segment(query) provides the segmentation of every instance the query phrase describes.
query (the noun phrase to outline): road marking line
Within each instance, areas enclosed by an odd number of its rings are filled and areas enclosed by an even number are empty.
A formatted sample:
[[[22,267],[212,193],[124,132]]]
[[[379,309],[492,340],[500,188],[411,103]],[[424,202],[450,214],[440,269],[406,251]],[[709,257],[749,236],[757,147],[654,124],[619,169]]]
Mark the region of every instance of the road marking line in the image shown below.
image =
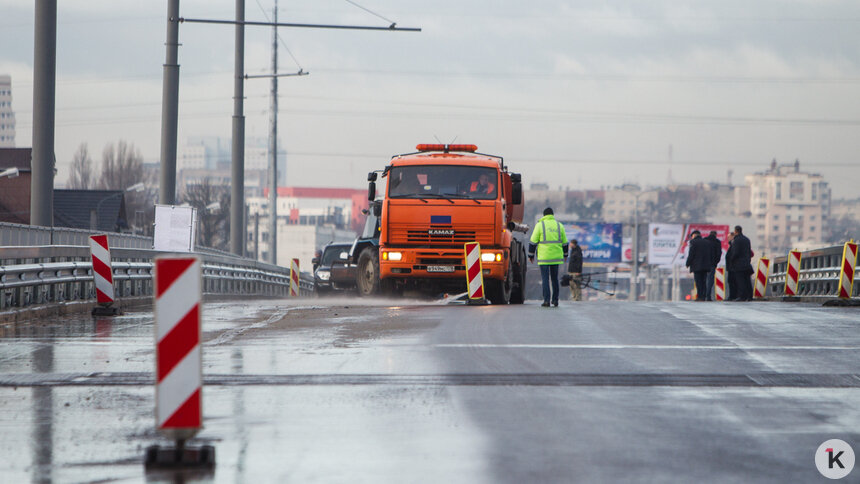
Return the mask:
[[[860,350],[860,346],[748,346],[726,345],[634,345],[612,344],[491,344],[480,343],[476,344],[437,344],[433,347],[442,348],[479,348],[542,349],[632,349],[665,350],[679,349],[684,350],[733,350],[754,351],[777,350],[781,351],[800,350]]]

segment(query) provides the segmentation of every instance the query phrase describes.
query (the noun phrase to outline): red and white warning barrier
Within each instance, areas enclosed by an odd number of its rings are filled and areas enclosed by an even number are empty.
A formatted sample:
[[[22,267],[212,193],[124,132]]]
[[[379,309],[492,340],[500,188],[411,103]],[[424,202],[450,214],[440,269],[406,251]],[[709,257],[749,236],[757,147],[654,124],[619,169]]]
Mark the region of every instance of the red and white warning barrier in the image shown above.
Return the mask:
[[[156,382],[156,427],[170,438],[181,440],[191,438],[202,427],[201,370],[200,322],[201,280],[201,263],[198,257],[158,257],[155,261]]]
[[[714,285],[715,291],[715,301],[721,301],[725,300],[725,268],[721,267],[717,267],[715,271],[715,281]]]
[[[97,303],[101,305],[111,305],[114,301],[115,297],[113,283],[111,259],[107,234],[89,236],[89,242],[91,251],[92,267],[97,299]]]
[[[290,275],[290,297],[297,297],[299,294],[299,278],[300,274],[299,269],[299,259],[294,258],[291,260]]]
[[[468,294],[469,299],[484,299],[483,278],[480,244],[477,242],[469,242],[464,245],[466,264],[466,270]]]
[[[770,260],[766,257],[762,257],[759,262],[755,277],[754,298],[764,298],[766,293],[767,281],[767,276],[768,276]]]
[[[851,240],[845,244],[843,252],[842,265],[838,289],[839,298],[851,298],[853,293],[853,283],[855,271],[858,252],[858,244]]]
[[[786,276],[784,294],[787,296],[795,296],[798,294],[799,276],[801,256],[801,252],[796,250],[789,252],[787,260]]]

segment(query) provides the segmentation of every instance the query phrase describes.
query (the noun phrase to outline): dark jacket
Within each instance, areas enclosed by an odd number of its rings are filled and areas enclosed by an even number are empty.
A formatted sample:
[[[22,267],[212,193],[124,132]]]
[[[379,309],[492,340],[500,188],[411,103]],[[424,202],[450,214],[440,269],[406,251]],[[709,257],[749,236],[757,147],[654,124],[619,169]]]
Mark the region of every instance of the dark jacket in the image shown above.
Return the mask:
[[[581,246],[577,245],[570,250],[569,257],[568,272],[575,273],[582,273],[583,258]]]
[[[727,254],[726,264],[729,271],[741,271],[746,272],[750,270],[751,266],[751,248],[749,239],[742,234],[738,234],[733,240],[731,245],[731,249]]]
[[[713,255],[714,249],[712,243],[700,237],[696,237],[689,241],[689,250],[686,263],[691,272],[710,271],[712,267]]]
[[[713,259],[711,269],[712,271],[719,264],[720,258],[722,254],[722,245],[720,240],[714,234],[710,234],[704,239],[713,244]]]

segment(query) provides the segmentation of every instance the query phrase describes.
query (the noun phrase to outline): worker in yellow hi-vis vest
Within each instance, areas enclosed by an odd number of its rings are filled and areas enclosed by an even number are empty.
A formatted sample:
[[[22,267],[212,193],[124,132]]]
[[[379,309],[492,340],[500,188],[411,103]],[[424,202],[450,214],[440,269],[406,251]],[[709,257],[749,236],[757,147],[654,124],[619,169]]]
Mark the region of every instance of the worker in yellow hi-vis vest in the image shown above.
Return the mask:
[[[530,239],[529,250],[529,261],[534,262],[535,252],[537,248],[537,258],[541,273],[543,293],[543,300],[542,307],[558,306],[559,292],[558,270],[568,253],[568,241],[562,224],[555,220],[552,208],[548,207],[543,211],[543,216],[536,224]]]

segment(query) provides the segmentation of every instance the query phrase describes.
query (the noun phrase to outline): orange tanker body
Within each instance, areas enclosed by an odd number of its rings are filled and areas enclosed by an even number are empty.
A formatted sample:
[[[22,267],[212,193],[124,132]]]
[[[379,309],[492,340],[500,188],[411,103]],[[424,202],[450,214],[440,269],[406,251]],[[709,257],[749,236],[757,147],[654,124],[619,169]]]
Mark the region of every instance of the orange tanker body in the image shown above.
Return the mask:
[[[373,204],[379,217],[379,248],[358,270],[367,276],[361,292],[366,293],[416,289],[428,292],[445,292],[458,293],[466,291],[464,243],[475,241],[481,244],[483,275],[487,297],[495,304],[523,303],[525,288],[526,258],[524,244],[512,236],[513,231],[528,231],[521,223],[523,210],[521,175],[508,172],[501,157],[478,153],[475,145],[438,145],[417,145],[418,152],[394,156],[381,175],[386,181],[382,197]],[[369,174],[369,197],[375,201],[377,172]]]

